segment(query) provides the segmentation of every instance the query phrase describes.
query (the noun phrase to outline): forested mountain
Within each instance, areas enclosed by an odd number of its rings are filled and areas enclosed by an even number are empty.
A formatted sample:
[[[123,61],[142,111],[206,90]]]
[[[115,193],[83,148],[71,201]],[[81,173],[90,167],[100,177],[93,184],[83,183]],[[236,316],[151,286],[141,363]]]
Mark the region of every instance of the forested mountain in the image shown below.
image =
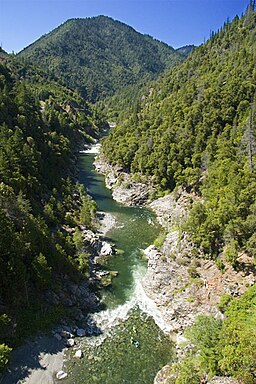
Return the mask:
[[[127,25],[103,16],[86,19],[71,19],[26,48],[16,57],[10,57],[0,49],[0,311],[0,370],[6,364],[10,350],[5,344],[18,338],[25,316],[28,322],[58,314],[42,303],[42,294],[46,288],[60,289],[63,276],[71,281],[87,278],[89,269],[89,254],[84,252],[81,228],[92,228],[95,205],[81,186],[74,181],[76,152],[83,143],[97,139],[106,126],[95,108],[105,111],[118,123],[103,141],[102,147],[108,161],[134,175],[137,181],[144,175],[155,185],[156,197],[181,189],[191,192],[191,210],[187,223],[178,230],[188,232],[193,243],[201,251],[195,254],[214,260],[220,269],[224,268],[223,260],[238,269],[237,258],[241,254],[256,258],[256,15],[252,1],[244,16],[227,23],[203,45],[197,48],[192,46],[182,47],[177,51],[149,36],[142,35]],[[253,384],[255,377],[255,349],[250,337],[255,334],[255,284],[239,299],[224,296],[220,306],[226,317],[224,321],[201,317],[187,334],[194,345],[195,354],[173,367],[170,384],[197,384],[206,374],[234,376],[246,383]],[[10,316],[17,324],[15,336],[10,322]],[[93,107],[88,101],[99,102]],[[250,265],[251,270],[255,274],[255,266]]]
[[[256,250],[256,12],[252,1],[244,16],[227,23],[203,45],[195,49],[181,66],[172,69],[155,82],[127,108],[127,113],[122,113],[122,121],[113,129],[103,143],[104,154],[109,162],[130,173],[138,180],[145,174],[155,184],[158,196],[183,189],[191,193],[191,209],[188,221],[179,228],[180,239],[186,231],[195,245],[192,261],[200,264],[200,258],[213,260],[223,273],[227,265],[231,265],[234,271],[255,274]],[[193,326],[185,334],[193,346],[178,363],[164,369],[164,379],[173,384],[195,384],[208,381],[212,376],[231,376],[246,384],[254,384],[256,376],[255,334],[256,326],[256,287],[254,283],[239,299],[227,294],[222,297],[219,308],[224,314],[222,321],[210,316],[199,316]],[[249,265],[239,263],[239,256],[255,260]],[[234,382],[227,378],[223,381],[221,377],[218,382]],[[171,262],[172,254],[167,262]]]
[[[193,45],[185,45],[187,46],[183,46],[177,49],[176,48],[176,52],[177,52],[186,58],[194,49],[195,48],[197,48]]]
[[[7,59],[8,55],[0,46],[0,61],[3,61],[6,57]]]
[[[249,6],[245,16],[240,19],[236,17],[232,23],[227,23],[205,44],[195,49],[182,65],[171,70],[152,85],[144,95],[135,101],[132,114],[130,109],[124,121],[111,131],[103,144],[104,153],[112,164],[117,164],[129,172],[146,175],[152,178],[159,192],[165,193],[181,185],[188,190],[193,190],[202,197],[202,201],[193,208],[188,226],[193,235],[193,240],[214,258],[225,247],[226,256],[235,263],[238,250],[242,247],[256,256],[255,223],[255,174],[256,134],[255,130],[256,112],[255,87],[256,73],[256,32],[255,11]]]
[[[39,65],[43,68],[63,79],[68,86],[74,89],[78,89],[82,96],[91,101],[106,97],[127,86],[135,83],[144,78],[149,80],[155,78],[169,67],[182,62],[184,57],[166,44],[158,41],[147,35],[143,35],[127,25],[104,16],[83,19],[71,19],[38,40],[20,52],[19,56]]]
[[[8,315],[15,319],[17,326],[14,338],[20,337],[20,327],[24,326],[24,317],[32,329],[37,318],[42,323],[44,317],[50,319],[53,308],[42,305],[42,294],[46,288],[56,290],[63,274],[76,281],[88,276],[88,255],[81,253],[81,243],[80,224],[90,229],[95,205],[86,194],[83,187],[75,182],[72,176],[75,170],[74,153],[84,142],[90,143],[93,139],[98,137],[102,124],[92,109],[79,95],[63,86],[56,80],[51,80],[43,71],[30,66],[25,66],[13,57],[4,61],[0,66],[0,229],[0,341],[11,339],[12,327],[7,332],[9,321]],[[6,361],[9,350],[7,346],[0,344],[0,371]],[[31,317],[25,316],[30,311]]]
[[[116,92],[113,96],[109,96],[97,102],[97,106],[104,114],[108,116],[109,120],[117,122],[121,121],[125,118],[125,114],[133,113],[136,108],[138,98],[144,97],[144,92],[147,92],[149,82],[148,78],[142,78],[135,83],[120,90]],[[176,50],[183,58],[184,61],[196,46],[192,45],[186,45],[188,46],[181,47]]]

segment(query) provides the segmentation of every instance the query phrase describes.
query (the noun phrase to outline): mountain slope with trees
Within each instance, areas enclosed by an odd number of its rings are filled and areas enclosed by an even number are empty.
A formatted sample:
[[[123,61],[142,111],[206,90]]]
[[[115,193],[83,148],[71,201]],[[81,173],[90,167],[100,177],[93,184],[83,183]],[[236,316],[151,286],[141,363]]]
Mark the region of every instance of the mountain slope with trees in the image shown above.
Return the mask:
[[[167,45],[147,35],[143,35],[125,24],[105,16],[99,16],[85,19],[71,19],[38,40],[19,53],[19,57],[23,58],[39,65],[46,70],[63,79],[66,85],[79,91],[87,100],[94,101],[112,95],[117,91],[129,85],[134,84],[143,78],[149,80],[155,78],[162,72],[174,65],[182,62],[183,56]]]
[[[255,44],[256,39],[255,12],[250,8],[242,19],[236,17],[232,23],[228,23],[205,44],[196,49],[181,66],[173,69],[150,87],[147,94],[135,101],[133,113],[129,113],[123,123],[114,128],[103,143],[103,151],[112,164],[117,164],[128,172],[142,174],[152,178],[158,190],[165,194],[179,186],[194,191],[202,196],[204,202],[194,206],[188,226],[193,233],[193,239],[208,253],[214,257],[226,245],[227,256],[235,261],[235,254],[240,247],[246,246],[248,252],[255,254],[254,238],[255,224],[252,218],[254,213],[255,169],[255,127],[256,115],[255,82],[256,71]]]
[[[255,2],[251,2],[244,16],[227,23],[203,45],[195,49],[184,63],[165,74],[134,100],[133,107],[122,114],[124,120],[111,130],[109,136],[103,140],[103,151],[106,158],[111,164],[133,175],[135,180],[151,179],[157,190],[156,197],[174,192],[172,196],[178,195],[183,188],[191,195],[191,209],[187,222],[177,229],[180,245],[189,237],[193,244],[193,255],[185,254],[181,262],[190,261],[191,284],[201,281],[196,266],[203,260],[211,259],[222,272],[231,265],[235,273],[251,274],[256,275],[256,223],[255,219],[256,193],[256,23]],[[162,369],[165,382],[176,384],[196,384],[200,382],[235,382],[226,376],[232,377],[245,384],[255,384],[256,371],[255,358],[256,300],[255,283],[239,298],[232,293],[223,295],[218,307],[224,315],[222,320],[209,316],[199,316],[192,328],[185,333],[189,343],[187,351],[178,363]],[[159,267],[172,270],[172,261],[176,256],[171,252]],[[155,292],[165,296],[169,289],[163,283],[164,289]],[[244,257],[251,260],[249,266],[238,261]],[[222,376],[212,381],[212,376]],[[152,279],[153,288],[157,287]]]
[[[43,71],[31,66],[25,66],[15,58],[4,60],[0,67],[0,247],[0,371],[8,360],[9,348],[5,343],[13,343],[28,331],[26,323],[32,331],[45,321],[49,321],[63,312],[59,306],[53,307],[41,297],[47,288],[56,291],[64,275],[73,282],[88,279],[89,267],[88,254],[81,252],[81,226],[91,228],[96,206],[86,193],[83,187],[76,182],[72,176],[75,171],[75,153],[85,142],[90,143],[98,136],[103,124],[91,107],[79,95],[63,86],[56,80],[51,79]],[[14,321],[17,326],[15,332],[13,327]]]
[[[118,124],[103,142],[104,153],[110,163],[132,174],[140,181],[142,175],[151,179],[156,191],[155,197],[184,189],[196,198],[185,226],[178,230],[187,231],[200,252],[195,252],[195,259],[200,255],[213,260],[220,269],[224,268],[223,259],[238,269],[237,256],[246,255],[256,258],[256,47],[256,16],[253,0],[244,16],[227,23],[203,45],[195,49],[181,66],[171,67],[182,62],[181,56],[169,47],[137,32],[124,24],[102,16],[90,19],[71,19],[23,51],[18,58],[7,59],[4,51],[0,53],[0,176],[0,369],[5,366],[11,349],[5,344],[13,341],[10,317],[17,321],[17,334],[24,323],[23,313],[30,313],[30,319],[50,315],[51,311],[42,305],[42,292],[47,288],[58,289],[63,275],[74,281],[87,278],[89,269],[88,254],[82,251],[81,227],[91,228],[96,206],[71,176],[75,171],[75,153],[81,144],[98,138],[104,124],[94,108],[79,94],[94,102],[114,93],[114,98],[105,105],[111,117],[118,117]],[[222,321],[201,316],[187,335],[195,348],[184,360],[171,368],[170,384],[195,384],[212,375],[231,375],[248,384],[254,383],[256,375],[255,358],[255,284],[241,298],[223,297],[220,307],[226,318]],[[161,78],[147,85],[147,81],[157,77],[162,72]],[[38,69],[28,62],[39,63],[44,69]],[[249,265],[250,271],[255,274],[255,265]],[[113,100],[117,100],[119,108],[116,112]],[[65,83],[70,85],[79,92],[66,88]],[[99,106],[104,111],[104,101]]]

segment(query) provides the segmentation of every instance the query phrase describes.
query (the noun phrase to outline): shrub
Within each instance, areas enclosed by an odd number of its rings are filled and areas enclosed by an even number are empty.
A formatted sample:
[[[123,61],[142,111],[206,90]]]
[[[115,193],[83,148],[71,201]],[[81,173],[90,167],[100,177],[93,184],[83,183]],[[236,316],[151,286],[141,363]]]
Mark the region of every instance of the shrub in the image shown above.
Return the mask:
[[[10,355],[10,353],[12,349],[8,347],[8,346],[4,344],[0,344],[0,372],[2,372],[5,368],[7,365],[9,361]]]

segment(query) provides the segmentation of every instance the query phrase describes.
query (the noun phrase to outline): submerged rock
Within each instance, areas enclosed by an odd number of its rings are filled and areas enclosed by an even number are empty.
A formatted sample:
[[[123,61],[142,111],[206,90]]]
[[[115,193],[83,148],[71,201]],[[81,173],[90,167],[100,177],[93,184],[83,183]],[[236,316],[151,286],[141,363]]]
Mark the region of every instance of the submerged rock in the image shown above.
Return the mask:
[[[81,328],[78,328],[76,332],[78,337],[83,337],[87,334],[86,333],[85,329]]]

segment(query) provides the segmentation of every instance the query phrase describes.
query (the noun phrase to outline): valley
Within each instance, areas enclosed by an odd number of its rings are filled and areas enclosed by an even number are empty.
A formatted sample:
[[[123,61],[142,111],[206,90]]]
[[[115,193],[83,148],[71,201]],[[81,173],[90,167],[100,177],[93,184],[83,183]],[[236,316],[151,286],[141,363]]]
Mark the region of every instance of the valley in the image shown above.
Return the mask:
[[[73,18],[68,20],[15,55],[0,51],[0,217],[0,383],[52,384],[60,380],[64,383],[139,384],[254,384],[256,375],[256,271],[255,267],[256,247],[256,23],[255,2],[251,1],[243,15],[227,21],[199,47],[191,45],[175,49],[110,17]]]

